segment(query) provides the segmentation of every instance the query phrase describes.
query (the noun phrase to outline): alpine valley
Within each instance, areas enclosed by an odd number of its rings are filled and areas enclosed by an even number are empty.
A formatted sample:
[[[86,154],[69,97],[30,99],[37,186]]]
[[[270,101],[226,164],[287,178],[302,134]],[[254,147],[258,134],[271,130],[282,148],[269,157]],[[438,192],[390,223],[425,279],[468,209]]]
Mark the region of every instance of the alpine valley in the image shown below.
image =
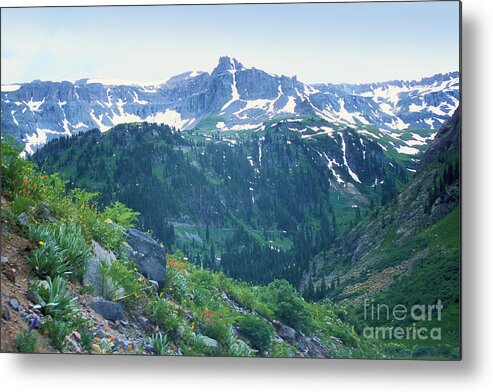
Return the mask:
[[[363,310],[367,300],[384,303],[388,306],[443,303],[442,340],[406,341],[391,339],[378,349],[382,357],[413,358],[457,358],[460,354],[459,304],[460,232],[460,141],[459,72],[439,74],[414,81],[398,80],[365,84],[305,84],[294,77],[280,76],[244,66],[231,57],[221,57],[212,73],[196,71],[180,74],[159,85],[90,79],[67,82],[36,81],[13,85],[1,85],[2,132],[22,149],[21,156],[47,175],[57,174],[66,184],[67,192],[80,188],[96,193],[97,205],[114,206],[121,202],[139,214],[137,226],[160,240],[169,254],[179,254],[191,265],[248,285],[275,285],[287,280],[311,305],[335,307],[341,322],[352,327],[352,347],[359,345],[367,326],[381,327],[387,320],[369,320]],[[392,321],[392,327],[416,327],[411,317]]]

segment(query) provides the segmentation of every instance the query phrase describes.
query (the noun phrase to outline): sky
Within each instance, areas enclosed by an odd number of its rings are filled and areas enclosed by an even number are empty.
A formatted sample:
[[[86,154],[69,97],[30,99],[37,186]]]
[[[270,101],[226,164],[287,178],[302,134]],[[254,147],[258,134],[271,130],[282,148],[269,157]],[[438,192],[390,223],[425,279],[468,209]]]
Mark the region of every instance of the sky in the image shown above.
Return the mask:
[[[188,71],[212,71],[220,56],[227,55],[236,58],[246,66],[281,75],[294,76],[306,83],[358,83],[402,79],[410,80],[459,69],[459,3],[454,1],[387,3],[221,5],[211,6],[86,7],[13,8],[1,10],[1,83],[6,84],[32,81],[36,79],[57,81],[90,78],[118,79],[151,82],[165,81],[172,76]]]

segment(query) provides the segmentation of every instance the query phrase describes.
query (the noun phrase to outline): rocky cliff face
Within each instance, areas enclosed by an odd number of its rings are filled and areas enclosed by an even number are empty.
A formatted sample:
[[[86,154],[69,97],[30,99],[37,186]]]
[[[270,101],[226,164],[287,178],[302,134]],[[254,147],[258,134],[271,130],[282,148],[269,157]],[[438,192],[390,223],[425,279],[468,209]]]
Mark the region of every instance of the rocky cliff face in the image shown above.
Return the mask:
[[[213,72],[187,72],[172,78],[160,85],[140,85],[91,79],[82,79],[74,83],[66,82],[35,81],[16,85],[3,85],[1,94],[2,116],[2,130],[24,144],[30,154],[51,139],[64,135],[70,135],[96,128],[105,131],[118,124],[144,121],[168,124],[180,129],[190,129],[207,124],[207,130],[250,130],[259,129],[265,121],[278,117],[317,116],[330,122],[353,125],[371,125],[387,131],[397,131],[409,128],[422,129],[438,128],[453,112],[458,104],[459,90],[458,72],[440,74],[417,81],[396,81],[362,85],[306,84],[293,77],[272,75],[261,70],[245,67],[235,59],[222,56]]]

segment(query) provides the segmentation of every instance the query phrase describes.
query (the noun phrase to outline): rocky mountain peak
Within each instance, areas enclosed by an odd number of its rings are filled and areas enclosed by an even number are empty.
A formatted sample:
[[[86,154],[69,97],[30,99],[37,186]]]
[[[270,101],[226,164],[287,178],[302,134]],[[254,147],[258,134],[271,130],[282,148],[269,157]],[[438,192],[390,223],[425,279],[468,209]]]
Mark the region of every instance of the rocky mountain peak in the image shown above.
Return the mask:
[[[218,63],[214,70],[212,74],[214,75],[222,73],[228,71],[236,70],[240,70],[244,69],[243,65],[236,59],[228,56],[221,56],[219,59]]]

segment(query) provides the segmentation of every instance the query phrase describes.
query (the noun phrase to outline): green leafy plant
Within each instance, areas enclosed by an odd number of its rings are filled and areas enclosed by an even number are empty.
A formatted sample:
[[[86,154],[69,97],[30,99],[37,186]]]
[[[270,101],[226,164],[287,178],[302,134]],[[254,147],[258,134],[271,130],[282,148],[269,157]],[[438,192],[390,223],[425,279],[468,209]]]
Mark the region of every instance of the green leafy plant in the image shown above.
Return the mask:
[[[16,350],[21,353],[30,353],[34,352],[34,349],[37,342],[37,338],[33,330],[29,330],[22,333],[17,334],[14,344]]]
[[[229,326],[228,331],[227,343],[228,349],[228,355],[241,357],[245,356],[254,356],[256,353],[256,351],[251,349],[244,341],[238,339],[232,326]]]
[[[187,280],[182,271],[177,268],[168,268],[166,275],[166,289],[172,292],[174,298],[181,300],[190,295],[190,289]]]
[[[41,242],[41,246],[33,251],[28,257],[31,265],[37,275],[42,278],[51,276],[56,277],[61,275],[70,274],[70,265],[66,256],[67,252],[59,247],[56,243],[50,241],[46,243]]]
[[[123,259],[119,259],[110,263],[106,262],[101,263],[99,268],[102,278],[102,282],[103,296],[108,299],[114,301],[124,300],[122,301],[131,308],[135,306],[141,295],[142,289],[142,284],[139,275],[135,272],[133,263],[128,260]]]
[[[101,276],[101,288],[102,296],[106,299],[113,301],[118,301],[124,299],[126,295],[125,289],[111,276],[110,269],[110,263],[102,262],[99,267],[99,271]]]
[[[1,160],[1,168],[2,174],[1,178],[3,191],[8,191],[11,193],[19,192],[26,175],[30,173],[33,169],[33,164],[25,159],[21,159],[19,156],[22,151],[22,146],[16,143],[14,139],[7,135],[2,135],[1,148],[2,153]]]
[[[79,278],[82,278],[84,269],[85,262],[91,257],[91,251],[90,247],[86,242],[81,227],[77,225],[73,220],[68,223],[53,224],[53,236],[58,246],[66,252],[66,256],[71,268]]]
[[[150,339],[153,350],[157,355],[167,355],[168,353],[170,342],[167,336],[162,334],[163,333],[159,332],[157,333],[152,335]]]
[[[12,207],[13,213],[17,216],[22,213],[25,212],[29,212],[30,209],[35,203],[32,197],[28,196],[16,195],[12,203]]]
[[[60,319],[69,320],[80,312],[75,305],[77,299],[76,297],[72,298],[70,294],[67,290],[66,284],[60,276],[55,277],[53,280],[48,276],[44,284],[37,280],[33,285],[32,290],[38,293],[40,297],[46,304],[43,310],[45,315],[49,315],[56,319]]]
[[[147,310],[151,320],[160,326],[166,331],[170,333],[175,333],[181,325],[181,321],[178,317],[178,311],[176,310],[169,304],[167,299],[163,298],[159,298],[154,300],[150,300],[147,304]]]
[[[122,203],[117,201],[106,207],[101,215],[101,217],[104,221],[109,220],[124,228],[131,228],[135,227],[135,222],[137,221],[140,214],[127,207]]]
[[[228,346],[228,342],[230,334],[230,323],[218,314],[218,313],[214,313],[205,319],[201,327],[204,334],[205,335],[216,340],[219,344],[223,350],[227,350]]]
[[[85,262],[91,257],[91,251],[89,246],[86,242],[81,227],[71,220],[69,223],[61,222],[56,222],[49,225],[29,225],[26,234],[33,241],[42,246],[33,252],[34,262],[38,264],[40,268],[44,267],[45,271],[41,272],[36,271],[41,276],[45,276],[49,275],[54,276],[68,272],[73,273],[80,281],[83,275]],[[57,271],[57,266],[64,271]]]
[[[72,329],[72,325],[68,322],[55,319],[51,319],[42,325],[42,331],[47,335],[50,340],[52,347],[60,351],[64,351],[66,349],[66,345],[65,338],[71,333]]]
[[[296,354],[296,349],[292,346],[285,342],[280,343],[276,342],[275,341],[272,345],[272,357],[285,358],[290,357],[294,357]]]
[[[284,280],[275,280],[268,285],[261,295],[261,299],[268,303],[273,310],[274,316],[283,322],[296,329],[301,329],[306,332],[310,332],[314,326],[312,317],[308,305],[290,283]]]
[[[36,243],[53,241],[52,231],[49,226],[45,225],[39,225],[31,224],[27,226],[26,233],[27,237],[31,240]]]
[[[92,321],[80,316],[74,318],[73,327],[79,332],[80,336],[80,345],[86,352],[90,352],[91,350],[94,339],[93,333],[91,332],[91,328],[93,325]]]
[[[252,345],[256,348],[260,350],[269,350],[271,346],[271,339],[274,329],[270,324],[258,317],[249,315],[246,315],[239,318],[238,321],[239,330],[246,336]]]

